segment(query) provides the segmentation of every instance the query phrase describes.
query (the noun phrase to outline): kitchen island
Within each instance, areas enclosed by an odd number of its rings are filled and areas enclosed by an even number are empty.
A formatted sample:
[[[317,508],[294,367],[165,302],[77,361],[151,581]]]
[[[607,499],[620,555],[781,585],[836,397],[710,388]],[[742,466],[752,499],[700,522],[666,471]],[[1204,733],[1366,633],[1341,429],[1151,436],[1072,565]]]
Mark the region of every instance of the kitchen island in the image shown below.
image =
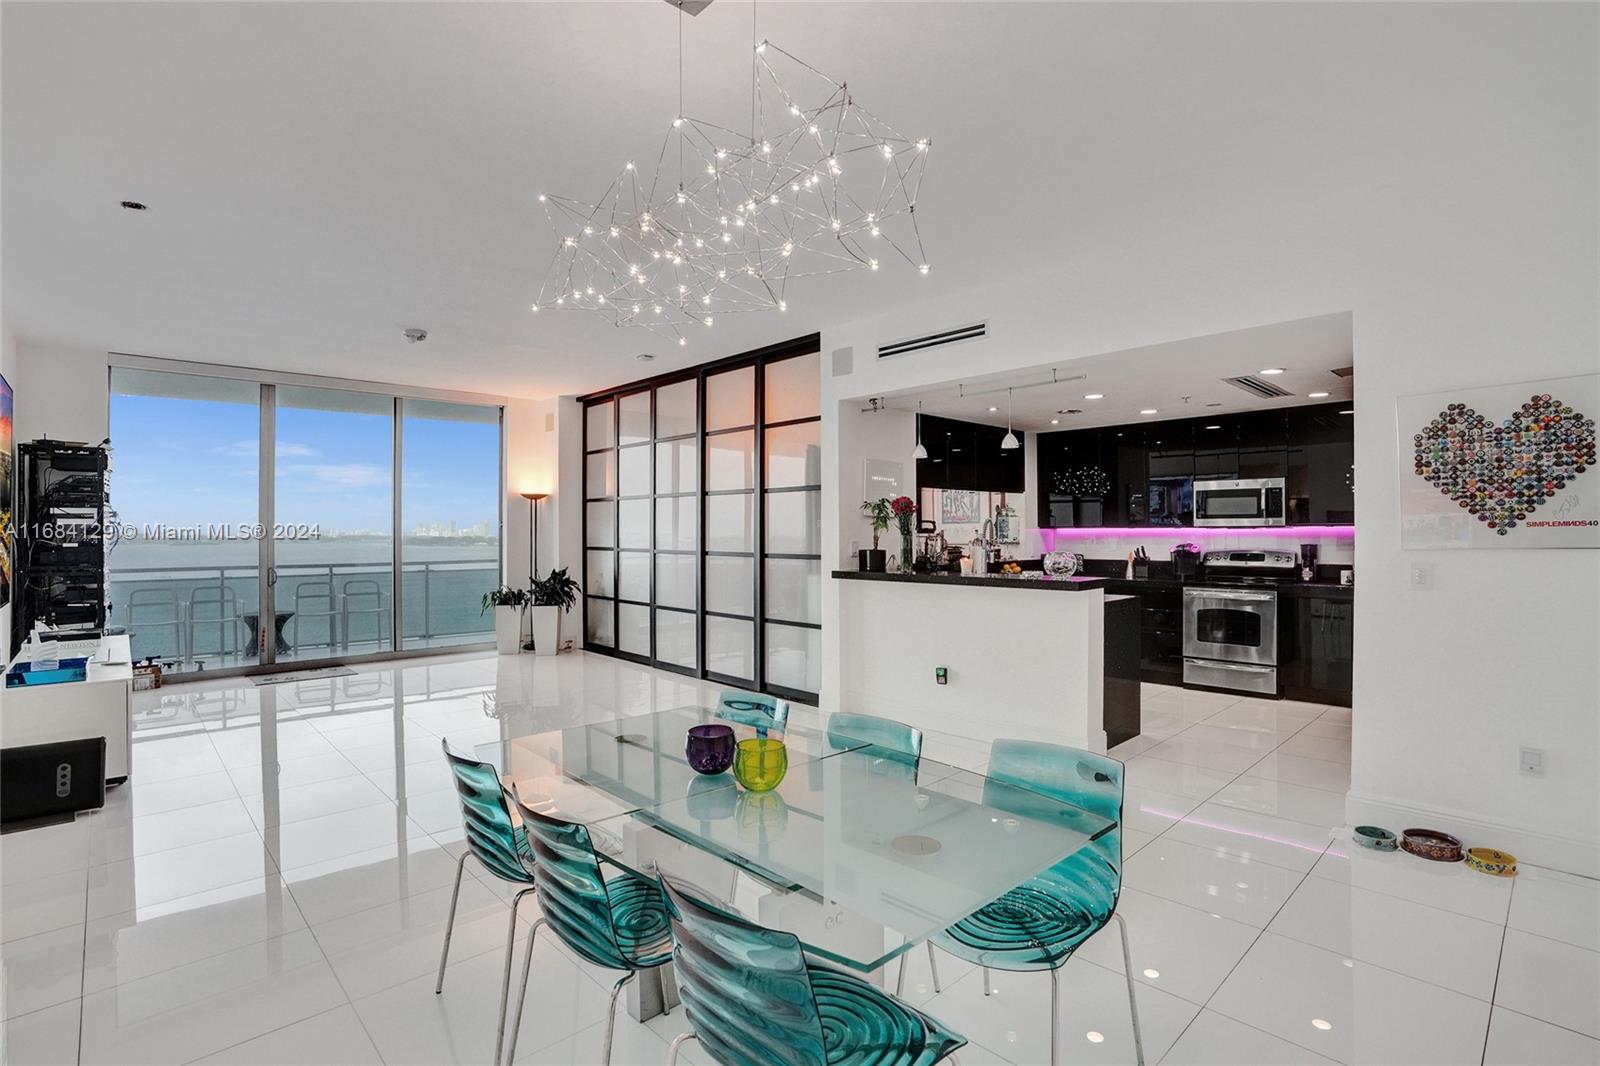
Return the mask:
[[[1060,578],[1041,575],[892,574],[836,571],[831,575],[840,582],[839,709],[888,716],[915,726],[980,738],[1025,738],[1104,751],[1103,715],[1105,579],[1088,577]]]

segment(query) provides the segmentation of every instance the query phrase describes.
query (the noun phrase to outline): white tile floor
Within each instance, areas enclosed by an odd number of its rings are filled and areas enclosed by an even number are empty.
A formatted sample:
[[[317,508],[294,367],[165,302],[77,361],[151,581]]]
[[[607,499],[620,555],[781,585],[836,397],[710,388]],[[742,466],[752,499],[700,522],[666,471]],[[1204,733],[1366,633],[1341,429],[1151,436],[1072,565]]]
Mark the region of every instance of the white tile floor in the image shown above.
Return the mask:
[[[462,748],[510,735],[706,700],[711,686],[585,654],[550,660],[480,655],[365,667],[352,677],[258,688],[246,681],[185,684],[140,697],[132,782],[112,793],[107,808],[73,823],[0,836],[1,1056],[6,1063],[484,1063],[490,1058],[507,911],[506,886],[478,871],[464,889],[444,996],[431,989],[460,834],[455,799],[438,750],[441,735]],[[1127,761],[1124,898],[1150,1063],[1600,1063],[1600,883],[1527,866],[1515,881],[1349,847],[1342,829],[1349,774],[1350,711],[1147,686],[1143,734],[1115,753]],[[1040,974],[995,974],[998,995],[985,998],[975,969],[942,957],[943,993],[933,994],[924,954],[910,955],[907,997],[972,1039],[964,1063],[1041,1063],[1048,1051],[1048,980]],[[589,1063],[598,1058],[610,977],[541,937],[518,1062]],[[1088,942],[1062,972],[1065,1058],[1074,1063],[1133,1062],[1119,945],[1105,934]],[[662,1064],[683,1012],[642,1025],[619,1020],[615,1062]],[[987,742],[945,739],[928,756],[981,769]]]

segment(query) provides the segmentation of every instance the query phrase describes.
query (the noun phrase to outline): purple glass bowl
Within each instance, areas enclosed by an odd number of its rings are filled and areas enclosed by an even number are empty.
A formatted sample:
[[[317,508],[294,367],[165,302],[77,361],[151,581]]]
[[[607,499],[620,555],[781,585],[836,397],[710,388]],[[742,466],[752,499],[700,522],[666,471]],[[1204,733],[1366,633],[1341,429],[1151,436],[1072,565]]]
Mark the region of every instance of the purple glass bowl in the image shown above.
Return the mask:
[[[687,730],[686,753],[687,761],[696,772],[708,775],[720,774],[728,770],[733,762],[736,748],[734,729],[727,724],[706,724],[692,727]]]

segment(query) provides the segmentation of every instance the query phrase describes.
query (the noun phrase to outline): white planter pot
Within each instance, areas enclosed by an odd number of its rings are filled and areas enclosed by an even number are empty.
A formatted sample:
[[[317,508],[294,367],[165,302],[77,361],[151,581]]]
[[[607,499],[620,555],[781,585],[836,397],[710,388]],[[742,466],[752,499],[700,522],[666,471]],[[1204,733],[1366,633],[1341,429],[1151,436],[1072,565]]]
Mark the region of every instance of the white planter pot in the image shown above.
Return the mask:
[[[533,638],[536,655],[556,655],[560,649],[561,608],[553,606],[533,606],[531,610],[533,617]]]
[[[497,653],[504,655],[519,653],[522,641],[522,609],[514,606],[495,606],[495,630]]]

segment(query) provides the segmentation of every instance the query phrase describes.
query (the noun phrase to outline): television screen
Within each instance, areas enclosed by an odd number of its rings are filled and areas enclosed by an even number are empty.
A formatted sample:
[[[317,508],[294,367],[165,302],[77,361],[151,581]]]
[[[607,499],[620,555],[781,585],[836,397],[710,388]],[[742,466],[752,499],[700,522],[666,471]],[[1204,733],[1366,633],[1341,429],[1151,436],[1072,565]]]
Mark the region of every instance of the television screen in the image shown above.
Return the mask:
[[[14,489],[13,422],[13,392],[5,378],[0,375],[0,608],[9,603],[11,595],[12,567],[12,536]]]

